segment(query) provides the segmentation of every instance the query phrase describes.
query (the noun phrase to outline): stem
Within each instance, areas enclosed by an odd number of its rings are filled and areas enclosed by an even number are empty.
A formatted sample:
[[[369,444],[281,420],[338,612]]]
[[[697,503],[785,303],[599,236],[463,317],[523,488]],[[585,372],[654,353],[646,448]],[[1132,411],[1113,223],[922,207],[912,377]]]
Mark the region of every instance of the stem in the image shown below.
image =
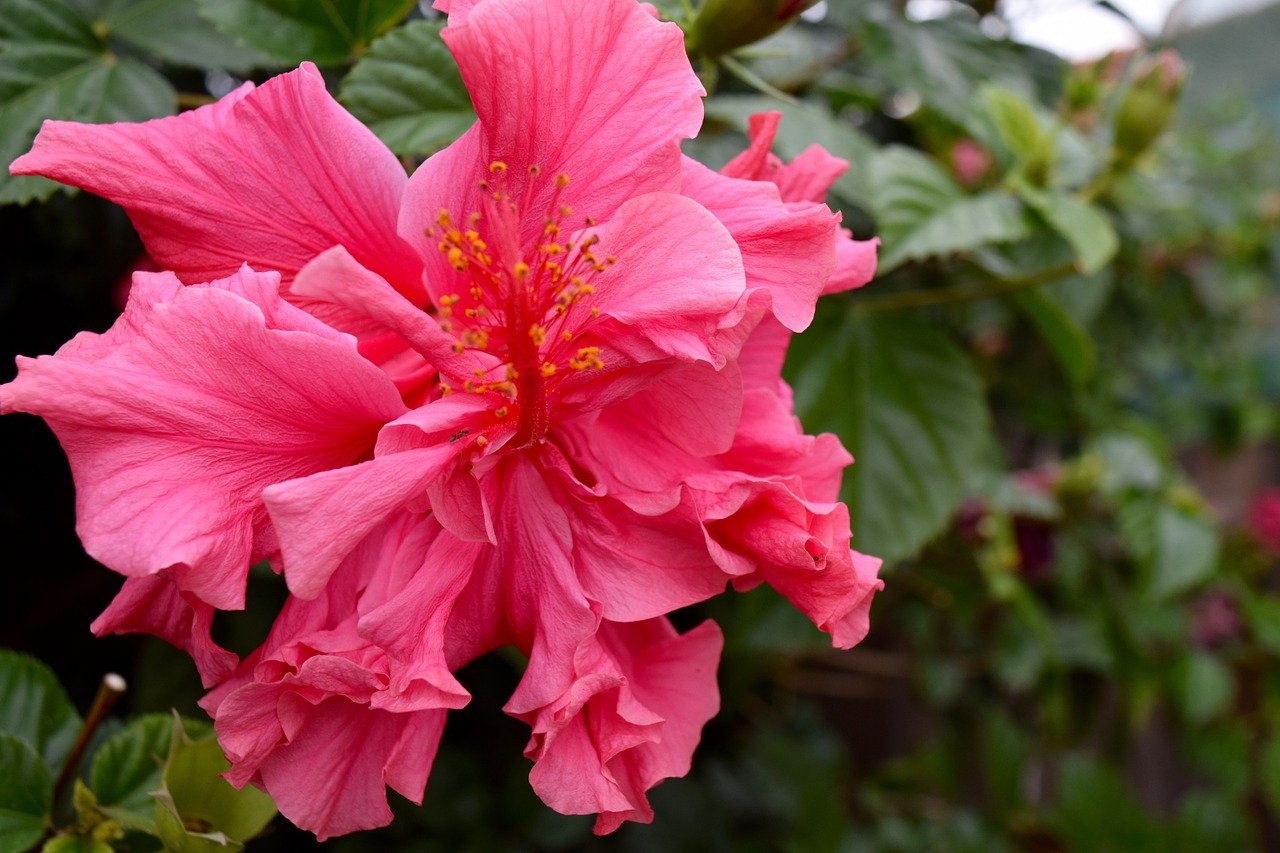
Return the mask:
[[[1000,296],[1049,283],[1076,272],[1076,265],[1072,262],[1022,277],[931,289],[856,298],[850,310],[856,315],[911,309],[979,300]]]
[[[719,62],[729,71],[745,83],[765,94],[790,104],[799,103],[795,97],[777,88],[753,72],[733,57],[728,55],[719,57]]]
[[[103,678],[89,711],[61,769],[53,788],[53,803],[59,802],[61,795],[73,776],[97,728],[107,717],[115,703],[128,687],[123,677],[115,673],[106,673]]]

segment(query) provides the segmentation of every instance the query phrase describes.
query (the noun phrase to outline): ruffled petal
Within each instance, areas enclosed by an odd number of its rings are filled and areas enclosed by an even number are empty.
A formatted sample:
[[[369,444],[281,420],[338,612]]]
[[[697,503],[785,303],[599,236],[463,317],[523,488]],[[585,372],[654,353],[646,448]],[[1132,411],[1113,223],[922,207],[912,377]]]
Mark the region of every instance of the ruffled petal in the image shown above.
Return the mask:
[[[172,275],[138,274],[124,324],[102,336],[82,334],[56,355],[19,360],[19,376],[0,390],[0,407],[45,416],[67,453],[77,487],[78,532],[89,554],[122,574],[139,578],[170,568],[181,589],[222,610],[242,607],[247,566],[275,548],[260,493],[270,484],[347,464],[369,450],[379,427],[405,410],[394,387],[383,374],[355,353],[352,340],[332,333],[316,334],[316,321],[280,302],[276,273],[258,274],[246,268],[234,277],[204,286],[182,287]]]
[[[255,89],[248,84],[215,104],[172,117],[138,124],[93,125],[46,121],[31,151],[11,164],[11,174],[39,174],[111,199],[128,211],[152,257],[190,283],[231,275],[243,263],[281,272],[287,282],[314,256],[334,245],[343,245],[364,265],[378,272],[402,292],[422,301],[421,265],[414,253],[396,236],[396,221],[407,178],[398,160],[375,136],[327,95],[322,77],[311,63],[273,78]]]
[[[773,185],[767,182],[736,179],[715,172],[686,157],[682,192],[708,209],[725,225],[740,248],[745,268],[748,292],[759,290],[769,293],[772,313],[785,326],[793,331],[802,331],[811,322],[816,301],[837,266],[834,245],[838,218],[823,204],[786,205]]]
[[[188,653],[194,660],[204,686],[208,688],[223,680],[234,670],[238,660],[237,656],[214,643],[210,635],[214,608],[190,594],[183,594],[166,571],[152,576],[126,579],[122,588],[107,608],[89,626],[95,635],[141,633],[153,635]]]
[[[637,623],[602,623],[599,635],[575,662],[575,677],[568,689],[548,705],[526,715],[533,732],[525,753],[536,762],[529,779],[535,791],[551,807],[565,814],[599,814],[595,828],[597,835],[612,832],[625,821],[651,822],[653,814],[644,792],[663,779],[686,774],[703,725],[718,711],[719,699],[714,676],[723,639],[713,622],[706,622],[681,637],[664,617]]]

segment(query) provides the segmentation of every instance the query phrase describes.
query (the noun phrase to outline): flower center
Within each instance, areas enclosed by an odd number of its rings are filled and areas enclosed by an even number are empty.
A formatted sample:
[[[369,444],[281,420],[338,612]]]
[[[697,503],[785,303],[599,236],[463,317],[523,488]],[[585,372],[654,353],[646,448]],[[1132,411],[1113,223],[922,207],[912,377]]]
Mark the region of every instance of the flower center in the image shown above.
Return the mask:
[[[587,230],[567,234],[562,225],[574,212],[559,199],[570,178],[562,173],[555,176],[552,197],[539,227],[530,229],[523,224],[540,169],[530,165],[521,204],[511,197],[507,165],[497,160],[489,166],[490,178],[480,182],[481,210],[471,211],[462,226],[447,209],[438,212],[436,226],[427,232],[458,275],[459,290],[439,297],[438,312],[441,328],[455,337],[455,352],[471,348],[497,355],[500,365],[487,371],[477,369],[460,390],[495,396],[495,416],[499,419],[515,418],[516,434],[512,447],[518,448],[543,439],[549,425],[549,414],[564,376],[605,367],[598,346],[579,346],[583,334],[600,312],[589,304],[598,277],[616,261],[612,256],[598,257],[593,250],[599,238],[589,230],[595,221],[586,217]],[[459,390],[441,382],[442,394]]]

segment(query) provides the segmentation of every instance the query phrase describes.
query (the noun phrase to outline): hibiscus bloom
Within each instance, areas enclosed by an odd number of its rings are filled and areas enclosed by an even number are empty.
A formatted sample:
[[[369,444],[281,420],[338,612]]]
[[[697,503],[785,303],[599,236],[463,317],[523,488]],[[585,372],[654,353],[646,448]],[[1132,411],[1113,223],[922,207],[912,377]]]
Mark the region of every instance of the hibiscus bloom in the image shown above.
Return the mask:
[[[529,659],[506,712],[530,724],[531,785],[550,806],[565,813],[597,814],[597,833],[653,817],[644,793],[661,779],[685,774],[702,726],[718,708],[714,671],[722,640],[711,622],[679,635],[665,615],[725,590],[770,583],[845,648],[863,637],[878,561],[850,552],[848,510],[836,500],[841,469],[851,460],[832,436],[803,436],[779,372],[788,334],[807,325],[820,292],[864,283],[874,267],[874,246],[854,243],[819,199],[844,164],[814,150],[787,167],[768,158],[769,133],[754,125],[751,149],[719,176],[681,157],[678,145],[701,125],[701,88],[685,57],[679,31],[629,0],[490,0],[453,4],[445,36],[477,108],[477,124],[406,179],[393,156],[328,96],[309,65],[182,116],[136,125],[49,124],[12,170],[71,182],[123,204],[164,273],[138,273],[125,314],[106,335],[81,334],[54,356],[20,360],[19,378],[0,388],[0,408],[44,415],[66,448],[77,484],[79,531],[91,555],[129,578],[95,631],[149,631],[190,651],[212,692],[205,698],[236,784],[261,784],[293,822],[324,837],[387,823],[386,784],[419,802],[446,712],[470,699],[453,672],[490,649],[512,644]],[[243,607],[246,566],[265,557],[284,573],[291,595],[263,646],[240,664],[208,636],[214,610]]]

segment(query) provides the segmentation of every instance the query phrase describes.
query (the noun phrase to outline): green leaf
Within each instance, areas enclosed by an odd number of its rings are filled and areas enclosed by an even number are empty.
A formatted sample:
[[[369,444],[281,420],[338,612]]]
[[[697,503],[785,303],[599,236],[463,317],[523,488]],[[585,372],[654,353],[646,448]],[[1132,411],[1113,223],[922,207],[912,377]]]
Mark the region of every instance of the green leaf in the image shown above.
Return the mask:
[[[1121,779],[1114,770],[1094,760],[1070,755],[1062,764],[1059,782],[1060,805],[1054,821],[1067,850],[1094,853],[1132,853],[1136,851],[1155,851],[1164,849],[1162,836],[1157,825],[1135,800]]]
[[[1031,170],[1043,169],[1047,164],[1045,159],[1050,150],[1049,140],[1042,130],[1032,104],[1016,92],[994,85],[988,85],[979,90],[979,97],[1001,140],[1024,169]]]
[[[774,151],[785,160],[793,159],[814,143],[820,145],[830,153],[849,162],[851,166],[836,180],[831,192],[845,203],[868,207],[873,162],[877,149],[872,139],[848,123],[835,118],[826,107],[805,103],[790,104],[762,96],[722,95],[705,100],[705,113],[708,120],[724,122],[745,133],[750,114],[778,110],[783,114],[774,141]]]
[[[1095,363],[1095,352],[1092,340],[1088,335],[1059,304],[1037,289],[1018,292],[1014,298],[1019,306],[1027,315],[1053,354],[1071,384],[1078,387],[1084,384],[1093,371]]]
[[[95,753],[90,774],[90,785],[101,807],[116,819],[133,828],[154,832],[154,816],[155,804],[150,794],[161,786],[163,761],[169,750],[173,721],[169,715],[153,714],[136,718],[104,743]]]
[[[414,5],[414,0],[196,0],[200,13],[215,24],[219,29],[248,45],[286,64],[309,60],[321,65],[339,64],[359,56],[375,38],[401,21]]]
[[[30,745],[11,734],[0,734],[0,853],[22,853],[36,843],[45,832],[45,819],[51,808],[53,780],[49,770],[42,758]]]
[[[1064,190],[1038,188],[1015,176],[1011,182],[1021,198],[1070,244],[1076,255],[1079,272],[1090,274],[1097,272],[1109,263],[1119,249],[1119,239],[1111,222],[1099,208]]]
[[[177,66],[245,72],[253,68],[270,66],[275,64],[262,53],[242,45],[220,32],[207,19],[201,18],[192,0],[82,0],[82,4],[93,18],[95,31],[128,44],[132,48]]]
[[[59,771],[82,724],[81,720],[56,677],[45,665],[30,657],[8,650],[0,650],[0,732],[24,741],[43,758],[49,770],[55,774]]]
[[[917,93],[925,106],[962,127],[971,116],[970,109],[974,94],[983,84],[998,84],[1009,90],[1028,93],[1049,88],[1051,80],[1060,79],[1062,61],[1044,52],[1007,41],[992,40],[982,32],[976,21],[959,16],[916,22],[879,16],[877,20],[866,20],[857,34],[868,66],[892,86]]]
[[[847,312],[832,325],[828,319],[794,342],[789,371],[794,377],[797,409],[809,431],[835,431],[857,461],[846,473],[844,493],[852,514],[856,548],[892,561],[910,555],[943,526],[965,495],[965,484],[980,461],[978,451],[988,430],[982,383],[967,357],[937,327],[908,316],[886,315],[852,317]]]
[[[275,805],[267,794],[249,785],[238,791],[219,775],[230,767],[212,732],[195,741],[184,732],[180,719],[175,715],[171,723],[170,747],[162,773],[162,785],[155,793],[155,822],[166,849],[178,853],[211,853],[242,849],[243,842],[261,832],[276,813]]]
[[[1102,464],[1102,476],[1099,486],[1105,494],[1114,495],[1130,489],[1151,490],[1159,486],[1164,478],[1164,470],[1158,455],[1149,442],[1141,436],[1128,432],[1115,431],[1103,434],[1090,445],[1091,452],[1097,455]]]
[[[1251,591],[1240,598],[1241,607],[1259,645],[1273,654],[1280,654],[1280,597],[1263,593],[1255,593]]]
[[[140,121],[174,113],[177,95],[167,80],[142,62],[112,53],[92,28],[92,20],[79,8],[61,0],[0,0],[0,128],[0,163],[9,163],[28,150],[42,122],[47,118],[87,122]],[[60,186],[42,177],[0,175],[0,204],[45,199]]]
[[[1040,291],[1045,297],[1058,305],[1077,326],[1085,328],[1099,315],[1114,289],[1116,276],[1113,268],[1108,267],[1090,276],[1071,275],[1043,286]]]
[[[1186,656],[1179,674],[1180,702],[1184,714],[1191,723],[1202,724],[1225,710],[1233,697],[1234,683],[1231,671],[1213,655],[1197,650]]]
[[[871,208],[883,246],[878,267],[879,272],[884,273],[907,261],[977,249],[985,244],[1014,242],[1031,233],[1022,207],[1015,198],[1000,192],[986,192],[971,196],[965,194],[936,163],[918,152],[901,146],[890,146],[877,153],[871,166]]]
[[[1209,521],[1171,506],[1162,505],[1156,513],[1156,552],[1152,576],[1147,592],[1153,598],[1159,600],[1167,599],[1192,587],[1211,576],[1216,568],[1220,541],[1219,533]]]
[[[457,138],[475,122],[475,114],[455,63],[440,37],[443,22],[414,21],[378,39],[344,79],[340,91],[341,102],[398,155],[428,154]]]

